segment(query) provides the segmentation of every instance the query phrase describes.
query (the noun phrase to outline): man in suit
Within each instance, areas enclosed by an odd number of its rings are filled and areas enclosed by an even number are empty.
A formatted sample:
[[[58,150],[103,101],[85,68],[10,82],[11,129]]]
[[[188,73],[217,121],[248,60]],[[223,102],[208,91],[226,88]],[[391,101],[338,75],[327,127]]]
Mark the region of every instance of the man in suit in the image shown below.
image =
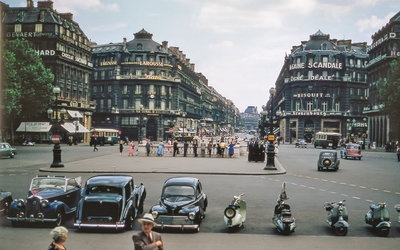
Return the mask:
[[[161,236],[159,233],[155,232],[152,231],[152,229],[156,224],[152,215],[148,213],[146,213],[143,217],[143,218],[137,220],[142,224],[142,231],[138,232],[138,233],[133,235],[132,238],[134,245],[135,250],[164,250],[162,241]]]

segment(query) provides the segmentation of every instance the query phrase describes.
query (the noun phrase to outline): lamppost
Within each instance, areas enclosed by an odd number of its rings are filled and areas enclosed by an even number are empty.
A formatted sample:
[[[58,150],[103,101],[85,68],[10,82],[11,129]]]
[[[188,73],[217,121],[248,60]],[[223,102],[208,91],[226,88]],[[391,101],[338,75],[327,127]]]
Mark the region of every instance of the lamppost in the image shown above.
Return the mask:
[[[182,115],[183,119],[183,124],[182,125],[183,129],[182,138],[182,142],[184,142],[184,136],[185,130],[185,126],[186,118],[185,120],[186,114],[187,113],[183,113]]]
[[[64,120],[64,115],[67,111],[63,108],[61,109],[59,115],[58,104],[58,96],[60,92],[60,88],[58,87],[53,87],[53,92],[56,98],[55,101],[55,110],[54,110],[50,107],[47,111],[48,116],[51,122],[50,122],[52,126],[52,140],[54,144],[53,153],[53,162],[50,166],[50,168],[59,168],[64,167],[64,166],[61,160],[61,153],[62,151],[60,145],[60,137],[58,133],[59,129],[59,126],[64,123],[63,118]]]
[[[77,132],[79,129],[79,123],[77,115],[77,111],[75,114],[75,119],[73,123],[75,127],[74,143],[74,145],[77,145]]]
[[[365,130],[363,131],[362,140],[363,140],[362,149],[365,149],[365,142],[366,138],[367,134],[366,136],[366,131]],[[363,120],[365,124],[367,120],[368,119],[364,117]]]
[[[350,142],[351,138],[351,134],[353,134],[353,127],[356,121],[355,119],[349,120],[351,119],[347,119],[348,127],[348,134],[347,132],[348,137],[347,142],[350,143],[351,141]]]
[[[266,106],[263,106],[263,112],[262,110],[263,120],[263,129],[267,127],[269,127],[269,132],[267,138],[268,142],[267,147],[267,161],[264,170],[276,170],[275,163],[275,148],[274,144],[275,140],[275,136],[273,131],[274,127],[278,127],[277,119],[274,119],[273,113],[274,107],[274,96],[276,93],[276,89],[272,87],[269,91],[269,92],[271,96],[271,107],[270,116],[269,120],[266,119],[268,112]],[[281,115],[281,111],[279,109],[276,113],[276,117]]]

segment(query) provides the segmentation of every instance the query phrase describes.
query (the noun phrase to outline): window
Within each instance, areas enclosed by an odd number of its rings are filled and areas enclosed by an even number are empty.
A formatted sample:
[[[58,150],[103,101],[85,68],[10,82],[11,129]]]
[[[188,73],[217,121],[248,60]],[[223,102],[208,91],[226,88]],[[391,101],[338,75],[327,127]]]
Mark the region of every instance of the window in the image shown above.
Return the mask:
[[[313,107],[313,102],[311,101],[307,101],[307,109],[308,111],[312,111]]]
[[[340,102],[336,102],[338,103],[335,103],[335,111],[338,112],[340,111]]]
[[[298,111],[300,110],[300,102],[298,101],[296,101],[296,102],[295,106],[296,104],[295,110]]]
[[[112,100],[113,99],[109,98],[107,100],[107,107],[110,111],[112,107]]]
[[[326,56],[322,56],[322,61],[323,63],[327,63],[328,61],[328,57]]]
[[[99,86],[99,91],[100,93],[104,93],[104,86],[102,85]]]
[[[93,86],[93,93],[97,93],[97,86]]]
[[[22,30],[22,25],[20,24],[15,24],[14,28],[14,32],[21,32]]]
[[[327,77],[328,75],[328,71],[322,71],[322,76]]]
[[[123,85],[122,88],[122,93],[124,94],[128,94],[128,86],[127,85]]]
[[[296,58],[296,63],[299,64],[301,63],[301,57],[297,57],[299,58]]]
[[[350,95],[353,95],[354,93],[353,88],[350,88],[349,93],[350,91]]]
[[[323,101],[321,105],[322,112],[323,111],[327,111],[327,107],[328,105],[326,101]]]
[[[140,76],[142,75],[142,71],[137,69],[136,71],[136,75],[139,76]]]
[[[39,33],[43,33],[42,32],[43,25],[41,24],[35,24],[35,32]]]
[[[112,91],[112,86],[110,85],[107,86],[108,93],[111,93]]]
[[[127,109],[128,107],[128,99],[123,99],[123,109]]]
[[[350,66],[353,66],[354,64],[354,59],[353,58],[349,58],[349,62]]]
[[[311,64],[313,63],[313,58],[311,57],[308,58],[308,63]]]
[[[101,71],[101,80],[104,80],[105,78],[105,71]]]
[[[310,70],[308,72],[308,78],[311,78],[313,76],[313,72],[314,71]]]
[[[327,44],[325,43],[324,42],[321,46],[322,51],[323,50],[326,50],[327,48]]]
[[[143,60],[142,56],[136,56],[136,62],[142,62]]]
[[[154,70],[150,70],[149,73],[150,76],[154,76]]]

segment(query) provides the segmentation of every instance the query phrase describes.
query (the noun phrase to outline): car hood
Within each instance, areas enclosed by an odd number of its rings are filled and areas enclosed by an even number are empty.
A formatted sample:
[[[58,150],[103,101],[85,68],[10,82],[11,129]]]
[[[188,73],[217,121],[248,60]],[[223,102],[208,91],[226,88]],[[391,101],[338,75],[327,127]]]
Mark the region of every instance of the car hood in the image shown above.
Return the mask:
[[[84,199],[85,202],[94,202],[98,201],[107,202],[114,202],[118,203],[122,200],[122,196],[117,194],[113,194],[101,195],[98,194],[94,195],[86,195]]]
[[[190,206],[191,205],[195,205],[192,203],[196,202],[194,200],[186,201],[180,201],[174,200],[176,201],[166,200],[162,200],[161,202],[164,206],[165,207],[169,210],[169,209],[176,210],[178,211],[184,207]]]

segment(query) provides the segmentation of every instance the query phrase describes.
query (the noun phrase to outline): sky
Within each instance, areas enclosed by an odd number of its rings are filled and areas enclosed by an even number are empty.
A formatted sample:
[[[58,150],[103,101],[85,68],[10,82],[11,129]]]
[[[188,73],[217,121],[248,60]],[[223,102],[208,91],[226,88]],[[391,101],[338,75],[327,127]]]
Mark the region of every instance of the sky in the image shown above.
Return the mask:
[[[352,40],[352,42],[367,42],[368,45],[372,43],[371,36],[388,22],[390,18],[400,11],[400,0],[229,0],[53,0],[55,9],[60,13],[71,12],[75,21],[91,41],[101,44],[122,42],[125,36],[129,42],[134,38],[134,34],[143,28],[153,35],[153,40],[157,42],[168,41],[169,46],[178,47],[195,66],[195,71],[200,72],[207,77],[209,85],[213,87],[223,96],[232,101],[241,113],[249,106],[257,106],[259,111],[269,98],[269,89],[275,86],[275,82],[283,65],[285,54],[290,54],[292,46],[298,46],[303,41],[309,40],[309,36],[320,30],[331,38]],[[26,0],[0,0],[14,7],[26,7]],[[38,0],[34,0],[35,8]]]

